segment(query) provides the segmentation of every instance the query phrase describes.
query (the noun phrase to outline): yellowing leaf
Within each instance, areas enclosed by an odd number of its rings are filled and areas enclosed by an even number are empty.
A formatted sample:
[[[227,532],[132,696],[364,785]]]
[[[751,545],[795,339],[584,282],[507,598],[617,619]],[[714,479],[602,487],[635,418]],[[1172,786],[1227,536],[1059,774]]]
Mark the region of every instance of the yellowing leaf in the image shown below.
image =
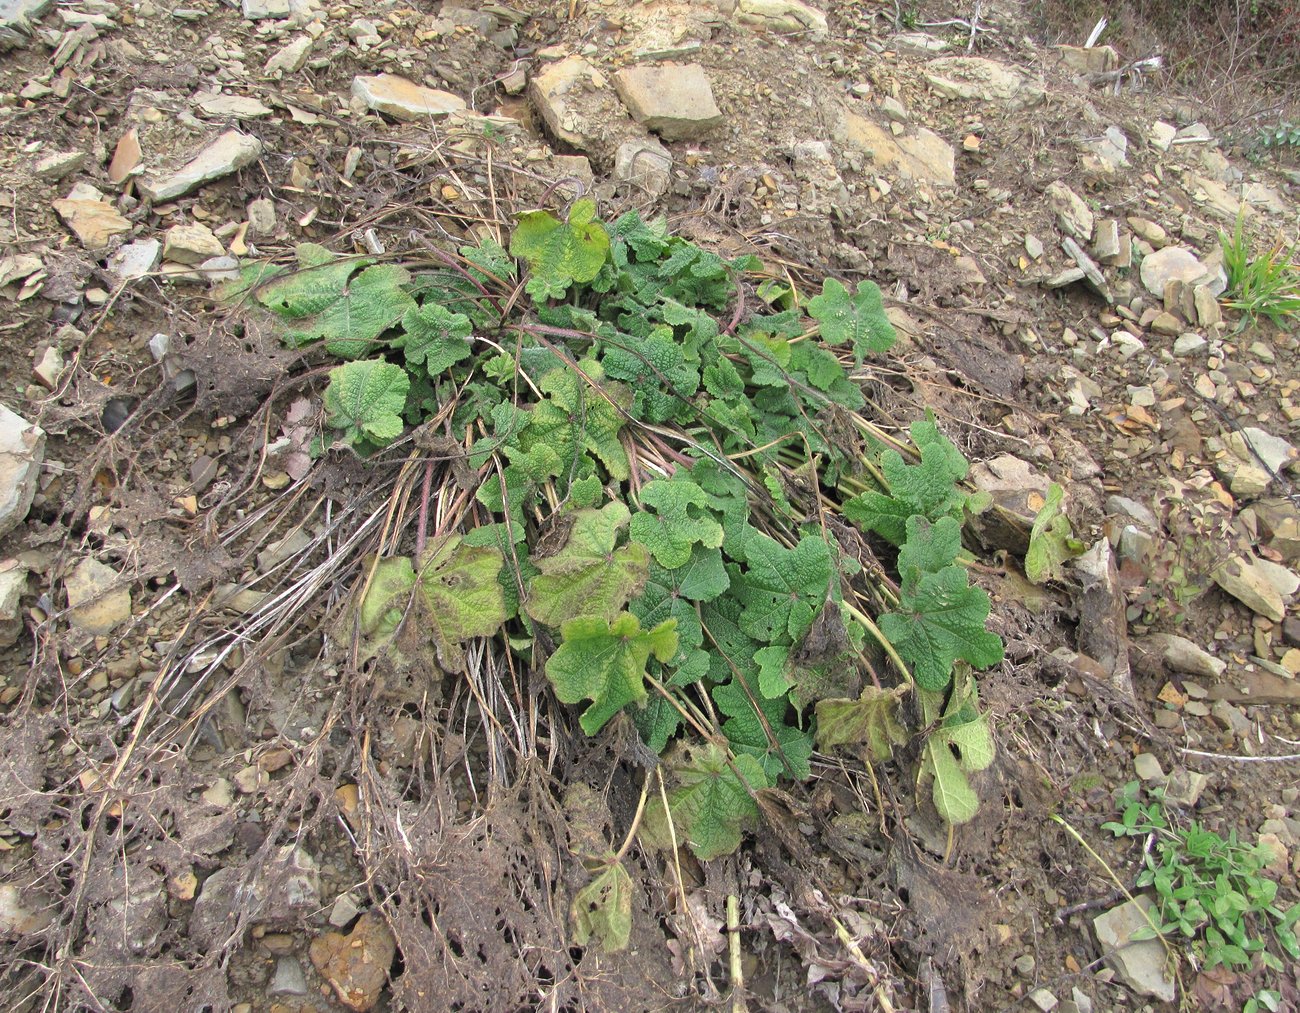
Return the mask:
[[[498,577],[505,560],[498,548],[465,545],[459,536],[449,536],[428,547],[417,566],[405,557],[381,560],[360,608],[360,631],[372,640],[372,653],[379,653],[390,640],[393,648],[408,657],[423,644],[431,644],[437,666],[446,672],[464,671],[465,661],[461,643],[467,639],[494,635],[506,620],[504,596]]]
[[[1027,578],[1035,584],[1041,584],[1049,580],[1061,580],[1064,562],[1082,553],[1084,545],[1073,537],[1070,522],[1062,508],[1064,492],[1060,485],[1052,483],[1045,501],[1035,518],[1025,559],[1025,570]]]
[[[605,953],[610,953],[625,949],[630,938],[631,922],[632,881],[621,863],[615,862],[601,872],[574,896],[570,910],[574,923],[574,940],[583,947],[593,938]]]
[[[610,622],[645,587],[650,557],[645,548],[635,542],[616,548],[620,534],[629,522],[629,510],[622,502],[614,501],[599,509],[577,510],[572,515],[572,526],[566,546],[554,555],[532,559],[541,573],[532,582],[525,610],[536,621],[555,628],[578,616],[595,616]]]
[[[586,734],[593,735],[626,704],[643,702],[647,696],[644,683],[647,662],[652,655],[661,662],[667,662],[677,650],[676,621],[669,619],[648,631],[643,631],[634,615],[624,612],[610,623],[600,618],[584,616],[567,621],[562,628],[563,643],[547,662],[545,670],[560,701],[572,704],[589,698],[593,702],[581,716],[580,723]]]
[[[679,841],[685,841],[700,860],[705,861],[733,852],[739,847],[743,826],[759,812],[753,793],[770,786],[758,759],[746,753],[739,754],[729,763],[725,749],[711,742],[701,747],[680,747],[668,761],[676,785],[669,794],[669,811]]]
[[[825,699],[817,702],[815,709],[817,719],[816,742],[821,749],[844,745],[866,746],[874,760],[881,762],[891,759],[893,746],[906,743],[909,735],[899,719],[900,704],[907,691],[906,685],[885,691],[868,685],[858,699]]]
[[[574,202],[565,225],[546,211],[535,211],[522,213],[509,245],[510,254],[527,261],[531,276],[525,288],[538,302],[561,297],[573,282],[588,282],[596,277],[604,263],[610,248],[609,236],[602,224],[594,220],[596,204],[588,198]]]

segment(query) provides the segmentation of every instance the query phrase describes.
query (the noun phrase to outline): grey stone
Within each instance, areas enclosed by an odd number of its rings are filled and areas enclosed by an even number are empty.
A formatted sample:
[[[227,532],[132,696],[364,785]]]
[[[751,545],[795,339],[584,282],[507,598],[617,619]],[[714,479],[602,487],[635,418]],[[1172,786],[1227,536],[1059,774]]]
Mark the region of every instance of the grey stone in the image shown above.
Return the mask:
[[[948,99],[997,102],[1013,109],[1037,104],[1046,95],[1043,89],[1031,83],[1016,69],[989,59],[965,56],[940,58],[929,62],[924,73],[925,79],[938,94]]]
[[[194,903],[189,926],[190,938],[201,948],[210,949],[225,942],[241,910],[247,911],[250,920],[277,925],[293,925],[301,918],[315,914],[320,905],[319,867],[311,856],[300,848],[288,846],[281,849],[269,864],[265,875],[254,877],[246,884],[247,870],[233,866],[222,867],[207,879]]]
[[[1059,1007],[1060,1003],[1058,998],[1049,990],[1045,988],[1037,988],[1030,993],[1028,999],[1043,1013],[1051,1013]]]
[[[1094,227],[1094,215],[1083,200],[1067,186],[1058,180],[1050,184],[1044,191],[1049,206],[1056,214],[1058,223],[1065,233],[1081,242],[1087,242],[1091,239]]]
[[[1155,938],[1134,941],[1132,937],[1140,928],[1146,928],[1155,917],[1154,904],[1148,896],[1142,895],[1094,918],[1094,927],[1107,960],[1127,986],[1144,995],[1152,996],[1165,1002],[1173,1002],[1176,996],[1175,982],[1168,973],[1165,949],[1160,940]]]
[[[806,213],[821,215],[832,215],[849,201],[849,193],[837,170],[828,145],[823,141],[810,141],[798,142],[794,148],[794,173],[801,183],[799,205]]]
[[[1118,222],[1113,219],[1105,219],[1095,223],[1092,251],[1099,261],[1106,263],[1120,256],[1121,252]]]
[[[268,995],[273,996],[305,996],[308,992],[308,988],[302,967],[298,960],[291,956],[280,956],[277,961],[275,970],[268,988]]]
[[[8,408],[0,404],[0,536],[6,534],[25,521],[36,491],[45,448],[45,432],[38,426],[30,423]]]
[[[1159,651],[1164,662],[1172,671],[1216,681],[1226,670],[1226,662],[1213,656],[1190,640],[1173,634],[1158,633],[1149,635],[1146,641]]]
[[[1285,440],[1257,427],[1247,427],[1239,432],[1235,431],[1230,434],[1229,444],[1233,452],[1239,457],[1245,460],[1260,460],[1269,471],[1276,474],[1296,463],[1300,456],[1295,447]]]
[[[309,36],[303,35],[287,43],[268,58],[263,69],[269,76],[278,77],[296,73],[304,66],[313,48],[314,40]]]
[[[1222,309],[1210,286],[1199,284],[1194,287],[1193,292],[1194,305],[1196,313],[1197,321],[1202,327],[1214,327],[1222,322]]]
[[[1171,124],[1157,120],[1152,123],[1148,131],[1147,137],[1152,146],[1161,151],[1167,151],[1177,135],[1177,129]]]
[[[88,159],[88,154],[84,152],[53,152],[38,159],[33,168],[34,174],[39,178],[51,181],[56,181],[82,168]]]
[[[1165,785],[1165,800],[1187,809],[1194,808],[1209,782],[1208,775],[1178,767],[1169,776]]]
[[[550,133],[563,144],[585,152],[593,151],[605,135],[607,122],[617,116],[617,104],[604,87],[604,77],[582,56],[569,56],[547,66],[531,78],[528,84],[528,96]]]
[[[891,96],[886,96],[879,102],[879,109],[891,122],[906,123],[908,119],[908,113],[902,103],[897,99]]]
[[[1083,250],[1072,237],[1066,236],[1062,241],[1062,248],[1075,262],[1079,269],[1083,271],[1083,276],[1090,286],[1109,303],[1114,301],[1105,277],[1100,268]]]
[[[131,595],[128,589],[120,586],[120,575],[110,567],[90,557],[84,557],[64,581],[70,610],[68,618],[72,625],[96,635],[106,635],[131,618]]]
[[[221,94],[217,93],[205,93],[195,96],[194,102],[197,108],[206,115],[217,118],[254,119],[269,116],[272,110],[257,99],[249,96]]]
[[[389,115],[398,120],[411,122],[444,116],[466,108],[466,103],[460,97],[445,91],[429,88],[392,74],[382,74],[373,76],[356,76],[352,84],[352,94],[363,101],[368,109]]]
[[[1157,757],[1150,753],[1140,753],[1134,759],[1134,771],[1143,782],[1154,782],[1163,780],[1165,776],[1163,769]]]
[[[1113,495],[1107,498],[1105,505],[1108,514],[1126,516],[1137,523],[1149,532],[1159,532],[1160,524],[1153,511],[1144,504],[1127,497],[1117,495]]]
[[[1178,357],[1184,357],[1192,355],[1206,348],[1208,343],[1207,339],[1202,335],[1191,332],[1187,332],[1180,335],[1175,341],[1173,347],[1173,354]]]
[[[258,198],[249,203],[247,210],[249,226],[249,232],[254,235],[270,235],[274,233],[277,224],[275,203],[267,198]]]
[[[615,90],[635,120],[667,140],[688,140],[701,138],[722,123],[723,117],[714,100],[711,83],[703,67],[697,64],[665,64],[661,66],[633,66],[616,71],[613,78]]]
[[[736,8],[736,19],[742,23],[753,25],[777,33],[797,33],[812,41],[822,41],[828,36],[828,25],[826,15],[800,0],[738,0]]]
[[[0,0],[0,52],[19,45],[25,45],[34,31],[33,23],[53,6],[53,0]]]
[[[350,924],[360,912],[355,896],[351,893],[345,893],[338,896],[331,908],[328,920],[330,925],[341,929]]]
[[[931,35],[919,32],[906,32],[894,35],[887,40],[887,45],[895,51],[903,55],[928,57],[951,48],[948,42]]]
[[[1164,299],[1165,285],[1172,281],[1195,282],[1206,273],[1206,268],[1191,250],[1181,246],[1168,246],[1154,252],[1143,259],[1140,270],[1141,281],[1148,291],[1157,298]]]
[[[1238,738],[1245,738],[1251,736],[1255,730],[1253,724],[1243,711],[1226,700],[1216,700],[1210,710],[1211,716]]]
[[[221,178],[249,165],[262,154],[262,143],[258,139],[235,130],[228,130],[208,145],[178,171],[162,178],[147,177],[139,182],[141,194],[155,203],[171,200],[184,195],[205,183]]]
[[[1044,253],[1044,247],[1042,242],[1035,236],[1030,234],[1025,236],[1023,245],[1028,256],[1035,261],[1040,260]]]
[[[162,245],[157,239],[147,239],[125,245],[110,257],[108,263],[109,270],[124,282],[145,276],[157,267],[161,255]]]
[[[291,8],[289,0],[242,0],[241,9],[243,17],[248,20],[286,19],[290,16]]]
[[[641,140],[629,140],[620,145],[615,154],[614,177],[621,182],[628,183],[657,198],[667,192],[672,183],[672,155],[663,145],[653,138]]]

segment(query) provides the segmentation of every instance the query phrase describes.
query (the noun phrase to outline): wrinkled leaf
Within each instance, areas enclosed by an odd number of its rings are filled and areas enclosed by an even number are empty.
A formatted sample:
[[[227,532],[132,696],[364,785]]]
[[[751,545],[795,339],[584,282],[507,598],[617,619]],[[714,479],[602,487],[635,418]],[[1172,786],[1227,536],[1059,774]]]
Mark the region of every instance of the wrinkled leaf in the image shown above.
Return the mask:
[[[736,754],[748,754],[758,759],[770,784],[782,776],[803,780],[811,774],[809,762],[812,751],[812,737],[806,732],[787,724],[785,720],[788,702],[785,698],[768,699],[734,682],[713,688],[713,697],[720,711],[729,717],[721,727]]]
[[[622,411],[631,406],[632,394],[623,384],[604,381],[596,391],[569,368],[561,368],[547,372],[538,383],[539,388],[549,396],[527,413],[527,427],[519,436],[520,463],[534,480],[573,475],[583,451],[594,454],[614,479],[625,482],[631,474],[628,459],[618,435],[624,421]],[[597,381],[598,366],[590,362],[589,376]]]
[[[743,753],[735,758],[734,767],[728,762],[725,750],[713,742],[699,747],[684,747],[676,754],[673,769],[676,785],[669,795],[669,810],[679,841],[685,840],[698,859],[705,861],[733,852],[739,847],[743,826],[759,812],[751,793],[769,786],[759,760]]]
[[[1003,644],[999,637],[984,628],[989,612],[989,599],[982,589],[968,585],[965,570],[954,565],[920,578],[911,594],[900,600],[900,612],[883,614],[879,620],[880,630],[903,658],[911,665],[917,684],[924,689],[941,692],[949,683],[954,662],[962,659],[977,668],[987,668],[1003,659]]]
[[[352,445],[367,441],[382,446],[401,435],[403,428],[402,416],[410,384],[409,377],[401,367],[379,360],[362,360],[348,363],[330,370],[330,380],[323,397],[327,423],[333,428],[342,430],[342,439]]]
[[[623,613],[610,622],[599,618],[584,616],[570,620],[561,627],[563,642],[547,662],[545,672],[561,702],[573,704],[587,699],[593,701],[579,719],[586,734],[594,735],[608,720],[629,703],[640,703],[646,699],[644,680],[647,662],[652,655],[663,663],[672,657],[677,647],[676,623],[670,619],[647,631],[643,631],[636,617],[629,613]]]
[[[752,529],[744,543],[748,567],[744,574],[733,577],[733,591],[744,608],[738,624],[746,634],[760,641],[771,642],[783,636],[797,641],[808,631],[830,588],[833,572],[829,550],[823,538],[812,535],[804,536],[793,549],[786,549],[767,535]]]
[[[493,636],[506,620],[506,607],[498,576],[504,564],[502,553],[495,548],[464,545],[459,536],[450,536],[428,547],[416,566],[406,556],[380,560],[367,593],[360,606],[360,631],[376,642],[392,637],[404,628],[403,648],[420,642],[433,644],[438,666],[445,672],[464,671],[465,661],[461,643],[471,638]]]
[[[820,322],[822,339],[831,345],[852,344],[855,360],[859,366],[867,353],[889,351],[896,338],[895,332],[885,313],[880,290],[876,284],[868,280],[860,281],[853,295],[839,282],[829,278],[824,281],[822,294],[810,300],[808,304],[809,315]]]
[[[641,491],[642,510],[631,517],[631,537],[646,546],[659,564],[669,570],[685,565],[690,559],[693,545],[698,544],[706,548],[718,548],[723,543],[723,528],[706,509],[710,501],[708,494],[688,478],[677,477],[671,480],[653,480]]]
[[[402,318],[403,337],[399,341],[408,367],[420,367],[430,376],[436,376],[469,356],[471,349],[468,339],[473,329],[468,316],[452,312],[432,302],[422,306],[409,309]]]
[[[881,466],[890,489],[889,495],[873,491],[868,491],[846,502],[843,508],[845,517],[866,530],[873,531],[895,545],[901,545],[906,540],[906,520],[916,514],[933,522],[947,515],[959,520],[966,497],[955,485],[967,475],[969,464],[954,444],[941,434],[932,422],[918,421],[911,426],[912,437],[921,452],[920,464],[908,465],[896,451],[888,450],[881,455]]]

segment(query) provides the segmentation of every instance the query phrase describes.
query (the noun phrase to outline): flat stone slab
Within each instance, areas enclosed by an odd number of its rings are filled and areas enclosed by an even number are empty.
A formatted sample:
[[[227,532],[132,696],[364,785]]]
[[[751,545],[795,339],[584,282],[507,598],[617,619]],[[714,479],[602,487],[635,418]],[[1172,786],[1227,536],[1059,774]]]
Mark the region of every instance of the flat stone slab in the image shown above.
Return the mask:
[[[0,536],[9,532],[25,520],[35,494],[44,453],[45,433],[40,427],[29,422],[5,406],[0,405]]]
[[[1191,250],[1181,246],[1168,246],[1152,253],[1143,260],[1140,270],[1141,281],[1150,293],[1163,300],[1165,287],[1171,281],[1182,281],[1190,284],[1205,275],[1206,268]]]
[[[710,81],[703,68],[697,64],[665,64],[661,66],[642,66],[622,69],[613,76],[615,89],[634,119],[667,140],[687,140],[701,137],[722,123],[722,115],[715,102]]]
[[[363,101],[369,109],[388,115],[400,121],[410,122],[446,116],[466,108],[465,101],[452,93],[423,86],[399,76],[386,73],[372,76],[358,76],[353,80],[352,94]]]
[[[1163,944],[1156,938],[1134,941],[1131,936],[1148,925],[1148,917],[1155,918],[1154,905],[1149,897],[1142,895],[1106,912],[1093,920],[1099,942],[1107,953],[1106,959],[1126,985],[1140,994],[1154,997],[1166,1002],[1173,1002],[1176,996],[1175,983],[1166,971],[1167,957]]]
[[[171,200],[184,195],[204,184],[233,173],[251,164],[261,155],[263,148],[260,139],[229,129],[204,148],[178,171],[163,177],[148,176],[139,182],[141,194],[155,203]]]
[[[847,111],[841,115],[834,131],[836,143],[862,151],[879,171],[895,174],[902,179],[928,182],[938,186],[955,186],[955,155],[952,147],[937,134],[923,127],[896,136],[888,129],[866,117]]]

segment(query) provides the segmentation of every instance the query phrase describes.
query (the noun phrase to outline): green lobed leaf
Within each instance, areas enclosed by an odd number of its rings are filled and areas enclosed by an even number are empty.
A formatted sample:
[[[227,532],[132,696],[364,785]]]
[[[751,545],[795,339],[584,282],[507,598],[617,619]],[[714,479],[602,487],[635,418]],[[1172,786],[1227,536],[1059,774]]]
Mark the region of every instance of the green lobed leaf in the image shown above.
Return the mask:
[[[396,631],[406,613],[416,581],[416,576],[411,560],[407,557],[386,557],[377,561],[368,592],[363,599],[358,613],[361,634],[371,637],[382,638],[390,636]]]
[[[704,861],[734,852],[739,847],[743,826],[759,812],[751,793],[769,786],[761,765],[755,757],[742,752],[729,764],[725,749],[711,742],[699,747],[687,747],[680,750],[672,767],[676,785],[669,795],[669,811],[675,823],[678,840],[686,841],[698,859]]]
[[[880,631],[911,666],[918,685],[926,690],[943,691],[950,681],[954,662],[962,659],[977,668],[987,668],[1003,659],[1003,644],[999,637],[984,628],[989,612],[989,599],[982,589],[968,585],[965,570],[952,565],[938,572],[921,576],[912,593],[900,601],[901,612],[882,615],[879,620]]]
[[[691,558],[692,547],[697,544],[707,548],[718,548],[722,544],[724,536],[722,525],[707,511],[710,501],[708,494],[687,477],[679,475],[669,480],[653,480],[642,489],[640,497],[642,509],[631,517],[631,537],[646,546],[659,564],[669,570],[685,565]]]
[[[769,643],[785,636],[796,642],[807,632],[828,594],[833,576],[833,569],[828,546],[822,538],[812,535],[804,536],[793,549],[787,549],[765,534],[752,528],[744,543],[747,567],[743,574],[733,573],[732,585],[735,597],[744,606],[739,621],[740,628],[751,637]]]
[[[870,490],[846,502],[843,507],[845,517],[866,530],[874,531],[895,545],[901,545],[906,540],[906,520],[917,514],[934,522],[945,516],[959,518],[966,498],[956,485],[968,472],[969,464],[953,444],[931,422],[915,422],[911,428],[913,439],[920,449],[921,463],[909,466],[897,452],[889,449],[882,454],[881,466],[890,489],[889,495]]]
[[[570,910],[574,925],[574,940],[581,947],[594,939],[604,953],[618,952],[626,948],[629,942],[632,922],[631,912],[633,885],[630,877],[620,862],[613,862],[575,894]]]
[[[632,405],[632,393],[622,383],[602,382],[599,390],[590,389],[584,380],[567,367],[548,371],[538,382],[538,387],[549,396],[528,411],[528,426],[519,436],[519,462],[536,482],[551,477],[583,477],[574,473],[580,454],[590,452],[603,464],[611,477],[624,482],[631,476],[628,459],[618,435],[624,421],[623,411]],[[595,381],[599,380],[597,364],[592,363],[588,374]]]
[[[891,759],[893,746],[905,744],[909,736],[899,717],[902,699],[908,692],[906,685],[885,690],[867,685],[857,699],[826,699],[818,701],[815,706],[817,722],[816,743],[822,749],[844,745],[865,746],[875,761],[882,762]]]
[[[715,687],[712,694],[719,710],[728,717],[721,728],[736,755],[748,754],[758,759],[770,784],[782,776],[803,780],[810,776],[810,759],[812,751],[812,737],[806,732],[787,724],[784,718],[789,705],[785,697],[770,699],[740,685],[734,681]]]
[[[819,322],[823,340],[831,345],[852,344],[856,364],[860,366],[866,354],[889,351],[896,339],[895,330],[885,314],[880,290],[876,284],[868,280],[860,281],[853,296],[838,280],[828,278],[824,281],[822,294],[810,300],[808,304],[808,314]]]
[[[1049,580],[1062,580],[1064,573],[1063,563],[1083,553],[1084,544],[1074,538],[1070,522],[1062,507],[1064,490],[1058,483],[1051,483],[1045,502],[1038,512],[1033,523],[1028,550],[1025,559],[1025,575],[1032,583],[1041,584]]]
[[[672,657],[677,647],[676,621],[668,620],[645,632],[635,616],[625,611],[609,623],[599,617],[583,616],[567,621],[561,628],[563,643],[546,663],[545,672],[561,702],[572,704],[585,700],[593,701],[580,717],[581,728],[589,735],[593,735],[626,704],[643,702],[646,698],[644,683],[647,662],[652,655],[662,663]]]
[[[403,429],[402,415],[410,385],[409,377],[401,367],[379,360],[361,360],[347,363],[331,370],[329,383],[322,397],[328,425],[342,431],[343,440],[355,446],[365,440],[381,446],[398,437]]]
[[[913,595],[921,577],[929,573],[936,573],[954,564],[961,549],[961,525],[952,517],[943,517],[932,524],[922,516],[914,515],[906,520],[906,540],[899,550],[898,567],[903,595]]]
[[[556,629],[577,616],[594,616],[609,622],[645,587],[650,556],[643,546],[635,542],[616,548],[619,537],[628,524],[630,513],[621,501],[613,501],[598,509],[583,509],[572,512],[572,530],[564,547],[554,555],[531,559],[541,573],[531,582],[525,612],[536,621]]]
[[[526,260],[531,276],[524,289],[538,302],[563,296],[572,283],[592,281],[605,262],[610,246],[609,235],[601,224],[595,220],[595,203],[588,199],[575,201],[570,210],[567,223],[562,223],[548,212],[536,211],[522,213],[510,242],[510,255]]]
[[[470,356],[471,348],[468,339],[473,329],[468,317],[459,313],[453,313],[433,302],[418,307],[412,306],[402,317],[403,337],[396,343],[402,348],[407,368],[418,367],[431,376],[436,376],[455,364]]]
[[[666,422],[690,408],[687,401],[698,390],[700,379],[698,367],[686,361],[683,349],[673,336],[670,327],[655,327],[643,340],[623,334],[621,346],[608,346],[601,360],[607,374],[614,379],[629,381],[635,393],[633,411],[639,419],[654,423]]]
[[[338,258],[317,244],[300,244],[297,250],[299,270],[283,273],[254,292],[257,301],[289,322],[284,339],[297,347],[323,339],[328,351],[343,358],[358,358],[373,350],[380,336],[416,305],[403,286],[410,282],[410,273],[398,265],[375,265],[367,258]]]

